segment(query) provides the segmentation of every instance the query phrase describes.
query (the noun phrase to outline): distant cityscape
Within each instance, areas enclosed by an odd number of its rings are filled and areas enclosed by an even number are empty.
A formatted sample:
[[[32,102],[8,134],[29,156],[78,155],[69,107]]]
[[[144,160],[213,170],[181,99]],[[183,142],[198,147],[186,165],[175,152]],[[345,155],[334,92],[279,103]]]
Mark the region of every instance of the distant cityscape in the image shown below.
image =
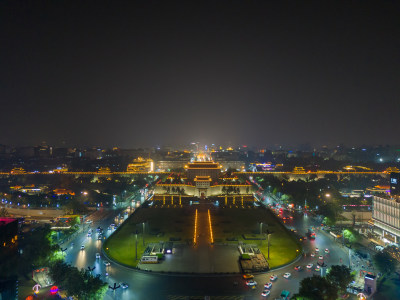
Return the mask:
[[[56,147],[42,143],[41,145],[35,146],[13,147],[0,144],[0,172],[17,172],[22,169],[27,172],[97,172],[102,170],[111,172],[148,171],[165,172],[183,169],[185,164],[190,161],[192,152],[205,151],[210,152],[212,159],[221,164],[224,170],[232,169],[238,171],[265,171],[298,172],[337,171],[352,172],[356,171],[363,172],[382,172],[392,167],[398,168],[400,164],[400,146],[375,146],[353,147],[339,146],[331,148],[326,147],[316,148],[309,146],[302,146],[303,149],[287,149],[279,147],[267,148],[258,148],[247,146],[225,147],[213,145],[201,145],[197,143],[192,143],[186,147],[175,148],[171,147],[162,147],[126,149],[116,147],[112,148],[95,147],[79,148]],[[144,161],[148,162],[150,166],[145,167]]]
[[[110,298],[115,293],[122,299],[131,299],[136,294],[152,294],[151,299],[163,298],[166,294],[149,290],[150,286],[136,287],[133,280],[156,279],[136,271],[150,271],[158,274],[173,273],[184,278],[186,274],[220,274],[221,278],[215,281],[222,283],[230,273],[243,274],[244,282],[239,278],[234,279],[235,290],[207,288],[207,292],[216,295],[249,295],[254,288],[264,297],[271,295],[284,299],[292,295],[296,298],[311,292],[292,284],[276,283],[275,268],[285,278],[304,286],[311,274],[299,271],[307,268],[319,280],[333,280],[329,274],[338,271],[338,276],[347,278],[340,291],[340,295],[381,295],[377,289],[379,277],[391,275],[400,257],[399,245],[400,233],[400,149],[394,146],[379,146],[359,148],[338,147],[307,150],[259,149],[243,146],[225,148],[191,143],[187,148],[107,149],[96,147],[85,149],[52,147],[45,144],[34,147],[0,147],[0,224],[3,234],[0,241],[4,268],[17,259],[24,261],[7,279],[9,283],[3,294],[18,298],[18,293],[30,297],[32,284],[36,288],[35,295],[43,300],[55,295],[83,297],[88,286],[77,289],[56,272],[60,267],[70,276],[79,269],[88,269],[87,277],[97,280],[90,297]],[[197,287],[197,280],[182,290],[167,277],[158,278],[160,286],[169,286],[168,296],[178,292],[190,295]],[[32,280],[15,281],[21,274],[32,271],[30,265],[34,266]],[[269,278],[270,282],[257,286],[257,280],[265,281]],[[56,282],[64,284],[62,290],[55,286]],[[129,267],[129,276],[122,270]]]
[[[69,1],[0,1],[0,300],[400,300],[400,58],[400,1],[353,1]]]

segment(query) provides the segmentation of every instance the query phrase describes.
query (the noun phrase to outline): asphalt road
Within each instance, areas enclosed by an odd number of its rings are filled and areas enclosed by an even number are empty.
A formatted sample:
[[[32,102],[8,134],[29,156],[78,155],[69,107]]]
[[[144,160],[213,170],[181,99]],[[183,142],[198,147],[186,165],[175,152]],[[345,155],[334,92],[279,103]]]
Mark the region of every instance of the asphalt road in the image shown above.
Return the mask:
[[[110,288],[104,299],[180,299],[176,296],[240,296],[244,299],[264,299],[261,295],[265,283],[269,281],[270,274],[275,274],[279,277],[273,284],[268,299],[277,299],[283,289],[289,290],[292,294],[297,292],[299,287],[299,281],[306,277],[318,272],[313,270],[318,261],[318,255],[310,257],[309,253],[318,247],[327,265],[339,264],[341,258],[343,264],[349,265],[347,249],[341,248],[329,235],[318,232],[315,240],[305,240],[303,245],[306,255],[301,257],[299,261],[283,268],[254,276],[258,284],[255,289],[249,288],[240,276],[209,276],[205,277],[193,276],[183,276],[161,275],[135,271],[113,263],[108,268],[104,264],[104,256],[96,260],[96,253],[101,253],[101,248],[103,241],[97,240],[96,227],[101,226],[104,230],[104,237],[110,236],[111,232],[107,230],[109,225],[116,222],[115,218],[121,211],[104,209],[97,212],[91,217],[94,223],[90,225],[93,230],[92,237],[87,237],[87,230],[80,234],[74,239],[61,246],[68,249],[66,253],[66,261],[79,268],[95,267],[92,274],[100,274],[103,280],[111,284],[125,282],[130,286],[126,289],[119,288],[114,293]],[[293,213],[293,220],[285,225],[294,228],[300,233],[304,235],[309,227],[319,225],[315,220],[305,215]],[[283,274],[289,272],[293,275],[288,279],[283,278]],[[302,265],[303,271],[297,271],[293,269],[297,265]],[[314,263],[312,271],[305,267],[310,263]],[[324,253],[325,248],[330,250],[329,254]],[[85,250],[80,250],[81,245],[85,245]],[[109,275],[105,276],[106,271]],[[234,284],[235,280],[238,284]]]

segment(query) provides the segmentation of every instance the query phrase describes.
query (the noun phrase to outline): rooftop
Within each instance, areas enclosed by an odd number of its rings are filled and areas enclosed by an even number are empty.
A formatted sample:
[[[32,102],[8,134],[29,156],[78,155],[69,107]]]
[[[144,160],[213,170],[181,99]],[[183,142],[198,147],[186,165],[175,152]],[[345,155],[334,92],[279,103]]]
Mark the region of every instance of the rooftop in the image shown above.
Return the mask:
[[[18,219],[12,218],[0,218],[0,226],[3,226],[13,222],[17,220]]]
[[[194,163],[189,163],[186,165],[185,166],[186,169],[220,169],[221,167],[218,163],[210,162],[192,162]]]
[[[194,180],[195,181],[211,181],[211,180],[210,176],[196,176]]]

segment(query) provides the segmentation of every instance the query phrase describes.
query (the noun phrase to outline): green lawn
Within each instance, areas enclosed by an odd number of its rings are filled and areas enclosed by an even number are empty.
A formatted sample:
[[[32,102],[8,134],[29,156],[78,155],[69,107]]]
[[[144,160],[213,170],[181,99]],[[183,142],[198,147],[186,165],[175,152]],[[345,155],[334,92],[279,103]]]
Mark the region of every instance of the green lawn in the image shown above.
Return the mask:
[[[267,240],[260,239],[265,237],[267,228],[273,232],[270,237],[270,259],[268,260],[271,269],[272,268],[285,264],[295,259],[297,255],[301,252],[301,248],[293,236],[282,225],[272,212],[262,207],[255,207],[251,208],[222,208],[212,213],[214,237],[216,242],[231,243],[237,244],[239,241],[244,243],[257,245],[266,257],[268,252]],[[260,222],[263,223],[262,228],[264,234],[260,237]],[[229,239],[237,239],[237,241],[229,241]],[[248,239],[250,237],[254,237],[254,239]],[[247,239],[244,238],[245,235]]]
[[[142,223],[146,221],[145,244],[176,239],[180,242],[192,245],[194,230],[195,205],[190,207],[160,208],[140,208],[105,242],[103,247],[106,253],[110,258],[126,265],[134,267],[144,252],[146,246],[143,246]],[[253,207],[249,208],[219,208],[211,211],[214,239],[215,243],[229,243],[237,245],[238,241],[257,245],[267,259],[267,240],[253,239],[244,239],[243,235],[259,238],[260,222],[263,222],[263,233],[268,229],[273,232],[270,238],[270,269],[291,262],[301,251],[299,244],[270,211],[262,207]],[[135,233],[138,229],[138,260],[135,259]],[[231,242],[227,239],[236,239]]]
[[[109,238],[105,242],[103,247],[106,253],[110,258],[126,265],[134,267],[140,259],[148,243],[155,243],[163,241],[165,242],[171,239],[180,239],[179,242],[192,243],[194,226],[194,210],[191,208],[174,207],[176,208],[140,208]],[[137,253],[138,260],[136,260],[135,253],[135,235],[136,229],[138,232],[138,249]],[[145,229],[145,246],[143,246],[143,222],[146,222]]]

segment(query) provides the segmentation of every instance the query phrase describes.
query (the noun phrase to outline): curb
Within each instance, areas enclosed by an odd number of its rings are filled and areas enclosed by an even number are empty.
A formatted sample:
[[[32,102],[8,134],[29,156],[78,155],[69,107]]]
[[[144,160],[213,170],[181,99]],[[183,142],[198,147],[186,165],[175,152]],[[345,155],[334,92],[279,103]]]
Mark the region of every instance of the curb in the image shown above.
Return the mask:
[[[140,273],[144,274],[155,275],[163,276],[184,277],[232,277],[241,275],[241,273],[203,273],[181,272],[166,272],[148,271],[125,265],[110,258],[105,252],[103,248],[102,249],[102,254],[110,261],[121,267],[131,270],[131,271]]]

